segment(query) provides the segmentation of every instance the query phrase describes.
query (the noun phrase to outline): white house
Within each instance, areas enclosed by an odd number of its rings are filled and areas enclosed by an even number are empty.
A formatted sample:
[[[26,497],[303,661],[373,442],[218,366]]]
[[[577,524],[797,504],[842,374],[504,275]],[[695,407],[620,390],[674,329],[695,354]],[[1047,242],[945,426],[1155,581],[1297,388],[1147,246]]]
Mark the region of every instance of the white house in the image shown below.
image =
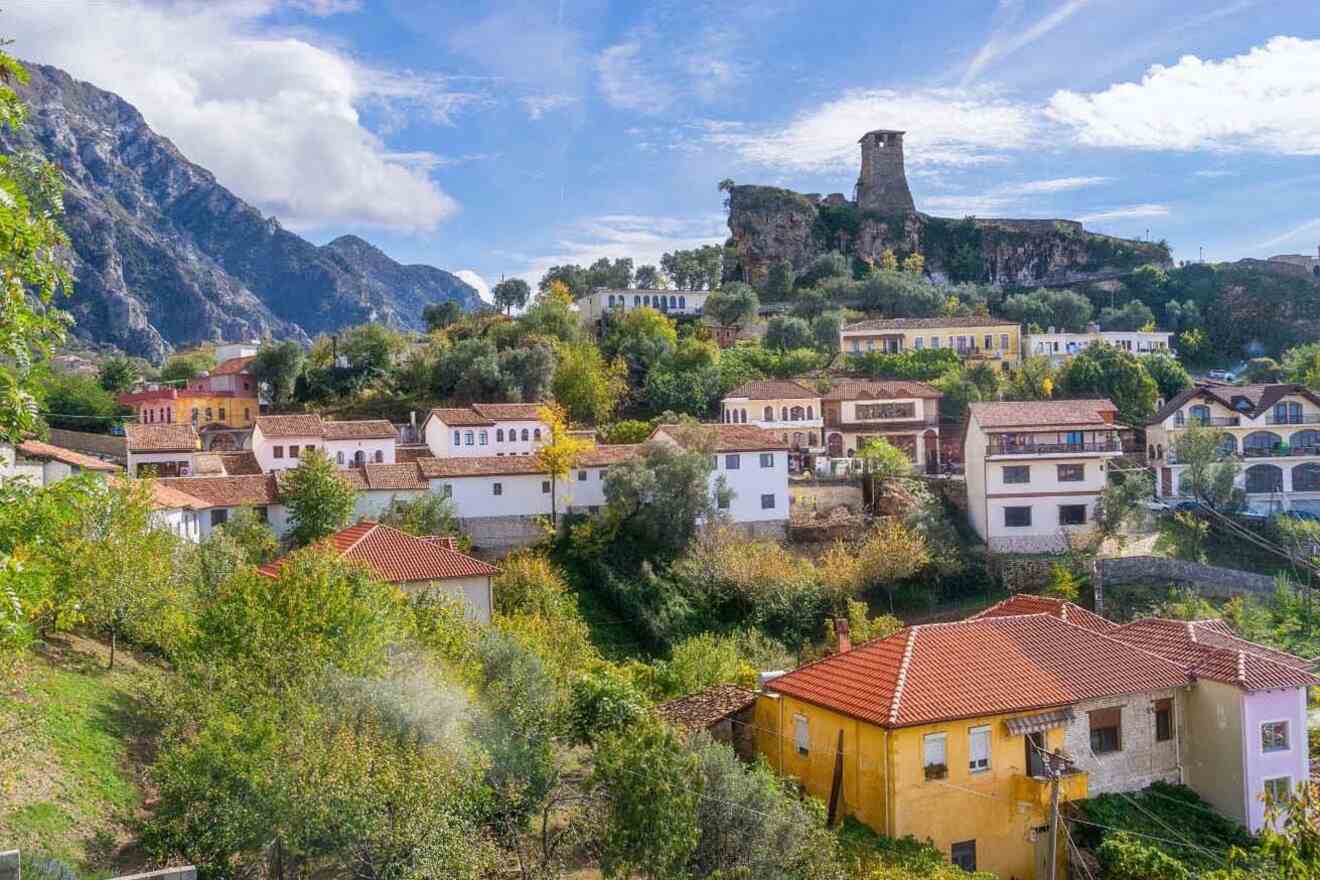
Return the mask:
[[[599,289],[575,301],[575,305],[584,323],[594,324],[608,313],[620,315],[638,308],[651,308],[666,314],[699,317],[702,313],[710,291],[681,291],[646,289]]]
[[[394,464],[396,460],[397,431],[389,421],[382,420],[340,421],[323,420],[318,414],[290,414],[258,417],[252,433],[252,451],[263,472],[274,472],[298,466],[301,455],[312,449],[320,450],[342,468],[359,467],[366,464]]]
[[[16,447],[9,444],[0,443],[0,483],[13,478],[25,478],[37,487],[47,486],[83,472],[89,472],[104,475],[121,471],[117,465],[61,447],[35,440],[25,440]]]
[[[794,453],[824,454],[826,450],[821,392],[807,379],[771,379],[746,382],[730,391],[721,401],[721,422],[727,424],[750,424],[777,433]]]
[[[322,436],[324,453],[341,467],[359,467],[368,463],[377,464],[396,464],[397,431],[388,420],[331,421],[322,420]]]
[[[152,483],[152,520],[158,528],[162,528],[189,542],[196,543],[202,541],[203,522],[208,517],[209,504],[159,480]]]
[[[379,519],[394,500],[407,501],[430,493],[430,483],[422,474],[421,469],[416,461],[391,464],[378,464],[370,463],[358,468],[346,468],[341,475],[347,479],[356,491],[354,514],[356,519]]]
[[[1107,344],[1133,354],[1145,354],[1170,351],[1173,333],[1161,331],[1100,331],[1099,325],[1091,324],[1084,333],[1057,332],[1051,327],[1047,332],[1023,335],[1023,356],[1048,356],[1056,364],[1083,351],[1093,344]]]
[[[472,619],[489,624],[493,610],[492,576],[499,572],[495,567],[455,550],[451,540],[441,537],[417,537],[370,520],[363,520],[330,536],[324,543],[343,559],[365,565],[378,580],[395,585],[410,593],[444,592],[463,600]],[[286,557],[259,567],[259,572],[269,577],[278,577]]]
[[[423,439],[433,456],[440,458],[463,456],[477,457],[530,455],[544,443],[549,441],[549,427],[540,417],[541,404],[499,403],[495,404],[474,404],[468,407],[438,408],[431,410],[421,427]]]
[[[1191,425],[1208,426],[1222,432],[1224,451],[1241,464],[1237,481],[1252,508],[1268,512],[1286,509],[1320,512],[1320,397],[1305,386],[1292,384],[1233,386],[1206,383],[1190,388],[1168,401],[1146,426],[1147,461],[1158,470],[1156,496],[1170,501],[1188,497],[1181,475],[1185,467],[1178,462],[1174,448],[1177,438]]]
[[[1070,537],[1092,530],[1096,504],[1106,483],[1108,461],[1121,454],[1115,406],[1108,400],[1063,400],[1059,401],[989,402],[970,404],[963,432],[963,447],[970,523],[992,551],[1037,553],[1067,550]]]
[[[721,477],[732,497],[721,498],[719,506],[732,521],[753,534],[782,537],[786,535],[789,517],[788,464],[789,446],[774,433],[752,425],[717,424],[696,426],[659,425],[651,436],[650,441],[675,443],[686,448],[702,448],[711,441],[706,432],[713,432],[711,490],[713,495]]]
[[[149,475],[164,477],[189,476],[192,470],[194,456],[201,448],[201,440],[195,428],[189,423],[155,424],[144,424],[135,423],[125,425],[127,473],[134,477]]]
[[[206,506],[199,510],[198,524],[202,541],[209,537],[212,530],[228,521],[230,517],[245,509],[252,509],[265,520],[277,537],[282,537],[289,529],[287,508],[281,502],[276,477],[270,473],[259,475],[191,477],[160,479],[157,484],[176,490],[199,501]]]

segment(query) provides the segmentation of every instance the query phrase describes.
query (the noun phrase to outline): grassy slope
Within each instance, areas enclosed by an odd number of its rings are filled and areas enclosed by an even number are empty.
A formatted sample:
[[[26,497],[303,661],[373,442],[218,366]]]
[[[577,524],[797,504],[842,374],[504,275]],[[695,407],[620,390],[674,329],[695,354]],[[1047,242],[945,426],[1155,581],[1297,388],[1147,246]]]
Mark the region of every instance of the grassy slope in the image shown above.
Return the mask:
[[[145,798],[140,782],[151,735],[141,712],[140,696],[145,685],[162,673],[121,650],[114,671],[106,671],[107,648],[92,640],[71,636],[59,638],[24,662],[15,680],[0,695],[0,848],[21,848],[26,856],[51,856],[85,872],[100,873],[140,867],[131,829]]]

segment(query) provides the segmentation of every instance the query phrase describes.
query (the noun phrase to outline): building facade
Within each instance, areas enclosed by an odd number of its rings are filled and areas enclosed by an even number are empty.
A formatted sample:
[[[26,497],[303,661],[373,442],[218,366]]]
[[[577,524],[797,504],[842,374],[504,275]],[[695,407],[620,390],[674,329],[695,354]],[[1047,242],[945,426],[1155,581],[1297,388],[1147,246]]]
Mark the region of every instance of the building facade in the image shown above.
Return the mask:
[[[971,403],[963,432],[963,452],[970,524],[992,551],[1033,553],[1069,550],[1071,538],[1083,536],[1093,530],[1096,505],[1107,481],[1108,461],[1122,454],[1114,405],[1106,400]]]
[[[23,479],[37,487],[44,487],[82,473],[92,473],[106,476],[121,471],[120,467],[112,463],[65,448],[36,440],[26,440],[16,446],[0,442],[0,483],[10,479]]]
[[[826,452],[821,392],[811,384],[811,380],[758,380],[745,383],[732,390],[721,402],[721,422],[725,424],[750,424],[777,434],[794,454],[820,455]]]
[[[712,452],[712,468],[709,478],[710,488],[719,508],[732,522],[751,534],[767,537],[786,537],[790,510],[790,496],[788,490],[788,446],[775,433],[750,425],[719,425],[695,426],[661,425],[656,428],[648,442],[674,443],[685,448],[710,448]],[[723,495],[716,491],[721,483],[726,491]],[[708,434],[713,431],[713,444]]]
[[[252,453],[261,471],[269,473],[296,467],[304,454],[313,449],[320,451],[341,468],[360,468],[368,464],[396,464],[397,431],[391,423],[385,420],[328,421],[315,414],[260,416],[255,425],[251,436]]]
[[[1095,344],[1106,344],[1133,354],[1147,354],[1171,351],[1172,333],[1163,331],[1101,331],[1098,325],[1091,325],[1085,333],[1055,332],[1052,327],[1048,332],[1024,335],[1022,347],[1024,357],[1035,356],[1048,356],[1055,365]]]
[[[192,472],[194,455],[201,450],[201,440],[196,430],[188,423],[176,424],[130,424],[125,426],[127,461],[126,469],[129,476],[136,477],[146,476],[171,477],[189,476]]]
[[[1320,397],[1303,385],[1286,384],[1235,386],[1201,383],[1169,400],[1146,426],[1147,458],[1157,472],[1156,493],[1162,500],[1175,501],[1190,497],[1183,477],[1185,466],[1177,462],[1176,441],[1190,426],[1210,427],[1222,433],[1224,454],[1236,461],[1239,469],[1237,484],[1245,493],[1249,508],[1263,513],[1294,509],[1320,513]]]
[[[1001,370],[1010,369],[1022,360],[1020,326],[1016,323],[978,316],[961,317],[869,319],[844,326],[840,332],[840,350],[846,354],[863,354],[869,352],[896,353],[929,349],[952,349],[965,361],[987,363]]]
[[[550,439],[548,426],[540,417],[541,404],[474,404],[468,407],[432,409],[422,424],[421,434],[432,455],[438,458],[530,455]]]
[[[701,317],[709,291],[682,291],[643,289],[599,289],[575,301],[575,305],[583,322],[594,325],[607,315],[622,315],[639,308],[649,308],[674,316]]]
[[[183,387],[148,385],[144,390],[120,395],[118,402],[132,408],[138,424],[190,424],[199,431],[207,427],[245,431],[251,428],[260,412],[258,383],[250,371],[253,356],[247,355],[223,360],[211,371],[189,380]]]

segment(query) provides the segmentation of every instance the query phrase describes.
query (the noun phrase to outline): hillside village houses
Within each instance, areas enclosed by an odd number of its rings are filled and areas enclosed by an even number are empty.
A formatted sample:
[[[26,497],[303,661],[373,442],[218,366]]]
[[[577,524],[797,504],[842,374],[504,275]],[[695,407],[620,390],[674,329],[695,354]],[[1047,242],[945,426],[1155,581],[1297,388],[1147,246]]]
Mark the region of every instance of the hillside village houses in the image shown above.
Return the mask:
[[[531,455],[549,438],[549,428],[540,415],[541,405],[534,403],[478,403],[459,408],[436,408],[429,412],[421,427],[423,441],[435,457]]]
[[[151,382],[142,390],[120,395],[117,402],[132,408],[139,424],[190,424],[204,440],[206,449],[237,449],[242,447],[242,440],[260,414],[260,390],[250,368],[258,349],[255,344],[230,344],[219,346],[216,351],[218,363],[214,369],[190,380],[181,387]]]
[[[576,300],[573,305],[586,325],[595,325],[607,314],[622,314],[638,308],[650,308],[674,316],[700,317],[711,291],[692,291],[633,289],[605,289],[601,288]]]
[[[756,747],[776,770],[800,780],[806,792],[888,836],[928,838],[956,865],[1021,880],[1045,880],[1048,871],[1050,780],[1045,764],[1055,752],[1065,769],[1060,784],[1061,801],[1140,789],[1156,781],[1186,783],[1222,813],[1258,832],[1264,822],[1262,796],[1309,778],[1306,738],[1306,690],[1320,683],[1305,660],[1236,638],[1221,621],[1187,622],[1145,619],[1121,626],[1066,601],[1019,595],[962,622],[919,625],[853,648],[842,636],[838,653],[765,681],[754,713]]]
[[[970,524],[991,550],[999,552],[1057,552],[1069,549],[1069,536],[1092,530],[1096,505],[1106,483],[1108,462],[1122,453],[1114,404],[1106,400],[1060,400],[1056,401],[980,402],[970,404],[963,430],[964,466]]]
[[[363,466],[368,463],[394,464],[398,431],[387,420],[337,421],[323,420],[318,414],[261,416],[257,419],[251,435],[252,450],[263,472],[272,472],[297,466],[299,456],[313,449],[319,450],[342,468]]]
[[[928,349],[953,349],[963,360],[988,363],[1002,371],[1011,369],[1021,361],[1022,353],[1019,324],[986,316],[903,318],[870,319],[846,325],[840,330],[840,350],[847,354],[861,354],[869,352],[895,353]]]
[[[1320,513],[1320,397],[1303,385],[1273,384],[1234,386],[1202,382],[1167,401],[1146,426],[1147,460],[1157,471],[1156,494],[1161,499],[1174,502],[1189,498],[1183,482],[1184,465],[1178,462],[1174,448],[1177,438],[1191,426],[1209,426],[1224,433],[1224,451],[1242,463],[1237,485],[1245,491],[1248,507],[1259,512],[1296,510]]]
[[[1081,352],[1091,345],[1106,344],[1127,352],[1140,355],[1171,351],[1172,332],[1163,331],[1101,331],[1098,324],[1089,324],[1085,333],[1056,332],[1052,327],[1041,333],[1028,333],[1024,335],[1022,344],[1023,356],[1048,356],[1056,367],[1068,358]]]

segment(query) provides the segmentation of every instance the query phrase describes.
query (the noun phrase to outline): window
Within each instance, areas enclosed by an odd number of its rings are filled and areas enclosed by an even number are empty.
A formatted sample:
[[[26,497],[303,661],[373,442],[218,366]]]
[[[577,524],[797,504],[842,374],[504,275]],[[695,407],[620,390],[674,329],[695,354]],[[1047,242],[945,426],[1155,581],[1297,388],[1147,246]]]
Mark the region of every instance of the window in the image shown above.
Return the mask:
[[[1081,464],[1059,464],[1057,467],[1057,478],[1059,482],[1064,482],[1083,481],[1085,476],[1085,465]]]
[[[781,421],[789,421],[789,411],[787,407],[781,407]]]
[[[771,493],[761,495],[761,509],[766,510],[775,508],[775,495]]]
[[[461,432],[457,430],[453,431],[453,445],[457,446],[461,445]]]
[[[496,482],[492,486],[493,495],[498,496],[502,496],[502,483]]]
[[[504,443],[504,430],[500,427],[496,432],[496,443]]]
[[[717,495],[717,508],[721,510],[728,510],[730,506],[730,494],[726,492]]]
[[[218,409],[218,417],[219,421],[224,422],[226,419],[226,411],[223,407]]]
[[[924,337],[917,336],[914,340],[914,350],[924,350]]]
[[[1121,750],[1121,706],[1112,708],[1092,711],[1089,713],[1091,751],[1096,754],[1102,754]]]
[[[374,454],[374,463],[384,463],[384,455],[382,450],[376,450]]]
[[[761,468],[774,468],[774,453],[761,453],[759,457]]]
[[[1155,700],[1155,738],[1157,742],[1165,742],[1171,740],[1173,736],[1172,699],[1166,699]]]
[[[794,740],[797,752],[801,755],[807,755],[809,752],[809,735],[808,720],[805,716],[799,715],[795,715],[793,720],[794,722]]]
[[[942,778],[947,775],[947,735],[942,733],[924,735],[923,740],[923,766],[927,780]]]
[[[1086,523],[1087,511],[1086,505],[1083,504],[1079,505],[1059,505],[1059,524],[1067,526],[1074,525],[1082,525]]]
[[[250,421],[251,419],[250,408],[244,407],[244,421]]]
[[[1285,751],[1289,750],[1288,727],[1288,720],[1265,722],[1261,726],[1261,752],[1274,752]]]
[[[298,458],[300,453],[299,450],[299,446],[295,444],[291,444],[288,449],[289,458]]]
[[[950,860],[952,864],[969,873],[977,871],[976,862],[976,844],[974,839],[970,841],[956,842],[951,845]]]
[[[1278,803],[1289,797],[1292,792],[1291,777],[1282,777],[1268,778],[1263,781],[1263,791],[1267,800]]]
[[[585,481],[587,478],[588,472],[585,470],[579,470],[577,477],[578,481]]]
[[[479,445],[483,446],[488,445],[488,432],[484,430],[481,430],[478,435]]]
[[[729,454],[725,456],[725,466],[726,470],[731,470],[740,469],[740,456],[736,454]]]
[[[1008,334],[1001,334],[1000,341],[1000,349],[1007,352],[1010,348],[1010,338]]]
[[[284,447],[281,445],[275,445],[272,450],[274,458],[278,459],[282,459],[284,456]]]
[[[198,423],[199,417],[199,410],[196,408],[191,408],[191,420],[194,425]]]
[[[212,412],[213,412],[211,407],[207,407],[205,411],[206,419],[208,422],[212,421]]]
[[[915,402],[898,403],[857,404],[855,410],[857,420],[898,419],[909,419],[915,417]]]
[[[769,406],[765,406],[763,410],[763,421],[774,421],[773,411],[773,407]],[[726,420],[727,422],[727,415]]]
[[[525,442],[529,440],[529,434],[528,429],[525,428],[521,430],[521,440]]]
[[[474,432],[470,431],[466,431],[464,434],[464,445],[470,446],[474,445],[474,438],[475,440]]]
[[[336,463],[342,467],[345,463],[345,457],[343,451],[338,451],[336,454]]]
[[[212,528],[222,525],[228,521],[228,508],[212,509],[210,519]]]
[[[541,428],[537,428],[533,430],[533,438],[536,442],[541,440]]]
[[[1003,482],[1006,484],[1025,484],[1030,482],[1030,466],[1022,465],[1024,466],[1003,466]]]
[[[542,481],[541,486],[541,490],[543,494],[549,494],[551,491],[551,481]]]
[[[453,487],[452,484],[443,484],[441,493],[443,498],[452,498],[452,491]]]
[[[936,336],[930,336],[930,347],[933,349],[940,349],[941,345],[940,337]]]
[[[969,768],[972,773],[976,773],[988,770],[990,765],[991,728],[986,726],[969,729]]]
[[[993,334],[985,334],[984,339],[984,349],[988,351],[993,348]]]
[[[1032,508],[1028,506],[1020,506],[1016,507],[1004,507],[1004,523],[1005,527],[1030,527],[1032,523]]]

